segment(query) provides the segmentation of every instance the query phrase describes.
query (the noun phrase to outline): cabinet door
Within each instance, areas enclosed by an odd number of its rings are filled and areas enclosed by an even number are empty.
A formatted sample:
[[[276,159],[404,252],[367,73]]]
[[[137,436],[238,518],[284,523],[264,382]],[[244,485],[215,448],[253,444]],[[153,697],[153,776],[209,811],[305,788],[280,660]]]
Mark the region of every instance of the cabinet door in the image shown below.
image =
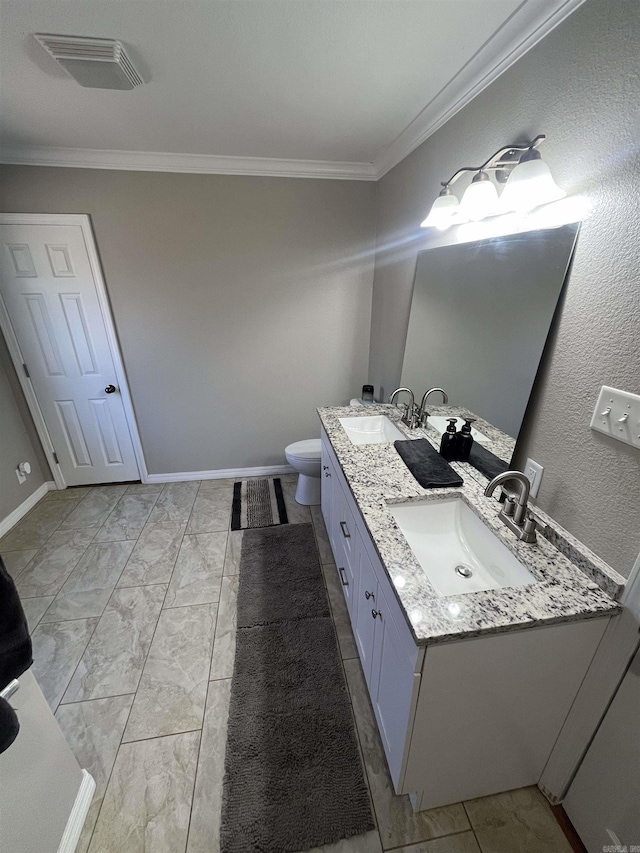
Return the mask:
[[[378,582],[372,565],[363,545],[360,535],[358,533],[356,552],[356,572],[358,583],[355,611],[354,633],[365,678],[371,693],[372,681],[374,646],[374,637],[376,628],[377,616]]]
[[[409,734],[409,725],[414,689],[417,689],[420,676],[414,673],[414,668],[405,651],[402,638],[395,625],[382,592],[378,588],[370,693],[390,772],[396,791],[399,791],[405,747]]]

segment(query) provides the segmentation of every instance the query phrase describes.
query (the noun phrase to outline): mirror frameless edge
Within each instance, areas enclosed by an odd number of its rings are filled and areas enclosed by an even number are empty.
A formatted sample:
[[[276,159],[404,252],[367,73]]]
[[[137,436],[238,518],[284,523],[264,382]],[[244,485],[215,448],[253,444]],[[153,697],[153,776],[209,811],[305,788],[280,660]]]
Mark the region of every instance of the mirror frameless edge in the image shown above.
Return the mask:
[[[563,290],[581,223],[575,223],[435,247],[418,253],[401,380],[401,384],[413,388],[419,398],[424,388],[443,386],[449,395],[449,405],[477,416],[484,422],[477,425],[482,433],[486,424],[513,440],[486,444],[488,450],[505,454],[517,439],[555,313]],[[428,407],[442,412],[441,406]],[[449,415],[459,414],[450,408]]]

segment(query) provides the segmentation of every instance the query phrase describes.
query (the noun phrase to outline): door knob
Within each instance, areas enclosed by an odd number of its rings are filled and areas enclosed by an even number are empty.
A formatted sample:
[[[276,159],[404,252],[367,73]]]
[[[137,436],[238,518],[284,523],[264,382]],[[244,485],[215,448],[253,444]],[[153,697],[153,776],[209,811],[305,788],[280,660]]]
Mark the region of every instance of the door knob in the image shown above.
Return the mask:
[[[117,389],[116,388],[112,383],[105,388],[105,393],[110,394],[114,393]]]

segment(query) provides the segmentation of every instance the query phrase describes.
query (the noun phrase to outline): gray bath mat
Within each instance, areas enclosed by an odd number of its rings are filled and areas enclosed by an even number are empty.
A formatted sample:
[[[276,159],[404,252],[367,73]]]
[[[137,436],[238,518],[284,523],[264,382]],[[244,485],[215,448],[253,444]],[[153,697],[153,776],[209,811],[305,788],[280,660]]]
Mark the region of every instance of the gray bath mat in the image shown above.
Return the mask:
[[[369,831],[374,826],[338,651],[311,524],[247,531],[243,537],[238,596],[238,629],[227,738],[221,832],[221,853],[295,853]]]
[[[234,484],[232,511],[231,529],[235,530],[268,527],[288,523],[287,513],[280,478],[263,478],[239,481]]]

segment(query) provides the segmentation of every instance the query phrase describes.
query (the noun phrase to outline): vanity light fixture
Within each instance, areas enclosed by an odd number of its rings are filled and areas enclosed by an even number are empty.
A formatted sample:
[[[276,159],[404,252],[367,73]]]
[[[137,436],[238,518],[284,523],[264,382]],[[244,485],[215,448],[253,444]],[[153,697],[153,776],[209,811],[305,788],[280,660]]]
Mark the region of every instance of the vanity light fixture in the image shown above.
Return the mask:
[[[546,136],[540,135],[527,145],[515,145],[501,148],[480,166],[460,168],[448,181],[442,183],[443,188],[434,202],[427,218],[421,223],[421,228],[433,227],[444,230],[454,224],[476,221],[501,213],[526,212],[540,206],[563,198],[566,194],[554,181],[548,166],[543,162],[537,148]],[[461,176],[469,173],[476,173],[459,202],[451,187]],[[503,193],[499,197],[497,187],[505,184]],[[490,178],[491,171],[495,178],[495,182]]]
[[[480,170],[473,178],[471,183],[464,192],[460,204],[460,212],[464,220],[478,221],[498,212],[498,204],[499,200],[497,190],[489,175],[486,171]]]
[[[565,198],[566,193],[555,183],[548,166],[542,159],[539,151],[530,149],[521,156],[519,163],[513,170],[509,176],[500,200],[501,209],[507,212],[527,212],[542,205]]]
[[[427,218],[421,223],[421,227],[435,227],[440,230],[446,230],[452,223],[459,213],[460,207],[460,203],[457,197],[453,193],[449,186],[445,185],[434,202]]]

